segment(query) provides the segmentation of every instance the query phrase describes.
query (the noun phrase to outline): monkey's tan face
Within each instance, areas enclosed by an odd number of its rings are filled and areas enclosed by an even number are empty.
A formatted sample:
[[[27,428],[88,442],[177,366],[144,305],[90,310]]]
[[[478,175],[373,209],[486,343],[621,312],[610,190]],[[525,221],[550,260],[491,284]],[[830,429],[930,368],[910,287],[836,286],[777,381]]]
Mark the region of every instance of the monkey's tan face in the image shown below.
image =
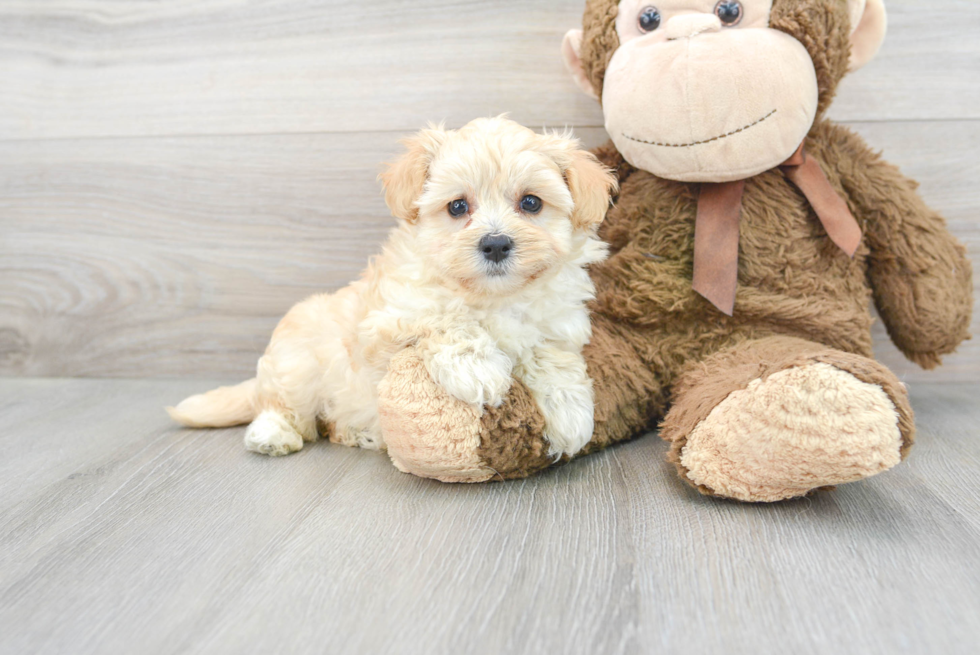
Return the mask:
[[[607,67],[602,97],[607,129],[617,148],[632,165],[664,178],[689,182],[721,182],[747,178],[778,166],[792,155],[805,138],[815,118],[818,101],[818,84],[812,61],[802,44],[785,33],[768,28],[772,0],[621,0],[616,26],[621,44]]]

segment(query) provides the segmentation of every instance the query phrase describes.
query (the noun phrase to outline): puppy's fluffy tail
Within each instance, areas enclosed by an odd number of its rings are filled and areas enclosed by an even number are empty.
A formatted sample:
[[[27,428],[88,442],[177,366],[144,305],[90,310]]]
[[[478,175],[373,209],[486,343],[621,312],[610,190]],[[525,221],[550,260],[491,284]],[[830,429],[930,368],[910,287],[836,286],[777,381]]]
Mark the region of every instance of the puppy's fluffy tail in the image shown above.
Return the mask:
[[[174,421],[184,426],[195,428],[226,427],[250,423],[256,417],[255,402],[257,382],[254,378],[234,386],[219,388],[203,394],[192,396],[184,400],[175,407],[165,408]]]

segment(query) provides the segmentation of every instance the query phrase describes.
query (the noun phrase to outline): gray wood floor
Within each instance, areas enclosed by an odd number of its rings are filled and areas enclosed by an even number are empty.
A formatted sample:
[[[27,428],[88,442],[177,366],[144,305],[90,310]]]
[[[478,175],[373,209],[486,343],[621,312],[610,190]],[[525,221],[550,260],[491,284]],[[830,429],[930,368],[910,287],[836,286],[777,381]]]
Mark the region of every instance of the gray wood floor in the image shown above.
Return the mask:
[[[208,384],[201,381],[82,381],[0,380],[0,443],[7,454],[0,467],[0,652],[7,653],[682,653],[975,653],[980,635],[980,424],[975,385],[916,385],[912,394],[922,433],[910,460],[890,473],[807,499],[770,506],[744,505],[702,498],[678,481],[663,459],[665,445],[652,435],[527,481],[473,486],[445,485],[398,473],[384,455],[321,443],[288,458],[272,460],[243,450],[242,430],[186,431],[169,427],[160,406]]]

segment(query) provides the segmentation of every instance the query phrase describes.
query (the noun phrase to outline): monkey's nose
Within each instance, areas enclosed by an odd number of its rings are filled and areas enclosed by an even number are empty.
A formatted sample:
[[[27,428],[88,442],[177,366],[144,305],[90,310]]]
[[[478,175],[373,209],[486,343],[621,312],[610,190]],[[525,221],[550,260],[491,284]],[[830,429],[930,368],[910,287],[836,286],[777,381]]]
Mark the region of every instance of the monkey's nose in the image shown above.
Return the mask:
[[[495,263],[499,263],[508,258],[513,248],[514,244],[513,240],[506,235],[494,234],[484,236],[479,243],[479,249],[482,253],[484,258],[489,261]]]
[[[692,38],[698,35],[711,32],[717,32],[721,30],[721,20],[714,14],[699,12],[676,16],[670,19],[665,26],[667,40],[674,40],[684,38]]]

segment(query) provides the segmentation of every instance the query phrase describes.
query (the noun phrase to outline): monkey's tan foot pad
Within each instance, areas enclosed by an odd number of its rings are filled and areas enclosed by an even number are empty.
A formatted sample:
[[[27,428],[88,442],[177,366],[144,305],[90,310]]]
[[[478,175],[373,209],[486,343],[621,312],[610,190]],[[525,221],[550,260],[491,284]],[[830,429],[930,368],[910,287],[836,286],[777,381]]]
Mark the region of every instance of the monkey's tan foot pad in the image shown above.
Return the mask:
[[[405,472],[446,482],[476,482],[524,478],[568,461],[567,456],[557,460],[549,454],[549,445],[544,436],[545,421],[529,389],[520,380],[514,380],[502,406],[480,410],[457,400],[432,381],[417,350],[410,348],[392,358],[388,372],[379,387],[379,411],[383,433],[389,454],[396,467]]]
[[[403,472],[447,482],[482,482],[493,478],[494,472],[484,464],[479,454],[481,426],[481,411],[452,397],[432,380],[425,367],[422,359],[414,349],[408,349],[392,358],[388,372],[379,387],[379,409],[383,433],[388,453],[396,467]]]
[[[861,381],[850,373],[822,361],[790,368],[750,382],[745,388],[732,392],[693,428],[679,454],[681,473],[705,492],[748,502],[772,502],[802,496],[813,490],[863,479],[890,469],[902,460],[902,439],[897,408],[881,386]]]

